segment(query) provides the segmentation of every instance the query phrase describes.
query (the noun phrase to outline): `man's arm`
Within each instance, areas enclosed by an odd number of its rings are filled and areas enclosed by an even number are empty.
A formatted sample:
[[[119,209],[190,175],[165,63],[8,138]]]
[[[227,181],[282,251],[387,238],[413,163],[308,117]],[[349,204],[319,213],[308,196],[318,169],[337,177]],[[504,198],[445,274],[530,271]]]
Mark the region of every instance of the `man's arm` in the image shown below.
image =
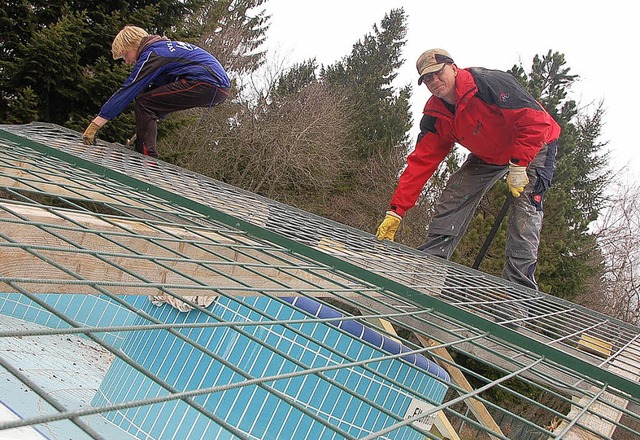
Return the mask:
[[[406,211],[414,206],[426,183],[451,150],[454,142],[444,139],[436,130],[436,118],[425,114],[421,121],[421,131],[415,148],[407,158],[407,165],[399,179],[397,187],[391,200],[391,210],[403,217]]]

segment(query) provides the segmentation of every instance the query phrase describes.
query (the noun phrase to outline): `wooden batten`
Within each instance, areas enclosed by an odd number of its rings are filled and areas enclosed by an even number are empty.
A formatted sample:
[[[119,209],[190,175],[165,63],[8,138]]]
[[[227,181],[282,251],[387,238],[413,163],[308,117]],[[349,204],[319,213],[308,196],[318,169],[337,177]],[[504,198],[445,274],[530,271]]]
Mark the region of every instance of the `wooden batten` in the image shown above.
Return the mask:
[[[171,225],[115,217],[103,218],[92,214],[43,208],[3,202],[0,206],[0,221],[3,232],[9,239],[0,244],[1,278],[3,292],[15,291],[7,282],[19,283],[22,288],[33,293],[75,293],[98,294],[101,288],[116,294],[157,295],[163,287],[180,296],[207,295],[217,296],[220,290],[239,296],[264,295],[259,289],[264,289],[277,296],[296,296],[295,290],[302,289],[315,296],[327,296],[326,289],[341,290],[347,282],[332,271],[302,269],[309,266],[308,261],[296,263],[294,255],[287,253],[284,259],[277,258],[278,251],[263,252],[264,243],[255,241],[245,234],[221,233],[191,226]]]

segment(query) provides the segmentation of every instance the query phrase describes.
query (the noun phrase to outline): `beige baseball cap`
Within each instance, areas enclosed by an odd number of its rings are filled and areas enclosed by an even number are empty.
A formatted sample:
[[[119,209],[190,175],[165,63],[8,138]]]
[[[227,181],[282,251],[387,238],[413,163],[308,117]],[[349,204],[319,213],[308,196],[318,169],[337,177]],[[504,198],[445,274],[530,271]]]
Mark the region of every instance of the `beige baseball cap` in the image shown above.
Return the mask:
[[[435,48],[428,50],[421,54],[416,63],[417,70],[419,74],[418,84],[422,84],[423,80],[422,79],[423,75],[439,71],[446,63],[455,63],[448,52],[442,49]]]

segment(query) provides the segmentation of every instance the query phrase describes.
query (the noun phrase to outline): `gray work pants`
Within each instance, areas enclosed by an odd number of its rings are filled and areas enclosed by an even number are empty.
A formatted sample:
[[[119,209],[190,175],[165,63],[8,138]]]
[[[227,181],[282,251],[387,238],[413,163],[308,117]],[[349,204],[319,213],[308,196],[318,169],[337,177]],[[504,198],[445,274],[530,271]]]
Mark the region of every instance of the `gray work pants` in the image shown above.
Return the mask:
[[[506,244],[506,260],[502,274],[503,278],[534,289],[538,288],[534,275],[543,218],[542,200],[544,193],[550,185],[554,170],[557,142],[545,145],[527,168],[529,183],[519,198],[514,199],[509,210]],[[417,248],[429,254],[449,259],[466,231],[475,211],[485,193],[508,172],[508,165],[494,165],[486,163],[471,153],[459,170],[452,174],[435,208],[434,216],[429,226],[426,243]]]

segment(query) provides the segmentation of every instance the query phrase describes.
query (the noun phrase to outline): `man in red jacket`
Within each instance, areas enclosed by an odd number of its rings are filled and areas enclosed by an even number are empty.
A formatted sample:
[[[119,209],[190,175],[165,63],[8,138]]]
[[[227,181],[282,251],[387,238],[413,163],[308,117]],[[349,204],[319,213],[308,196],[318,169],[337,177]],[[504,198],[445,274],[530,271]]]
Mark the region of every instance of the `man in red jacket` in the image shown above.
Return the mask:
[[[534,277],[543,216],[542,197],[550,185],[555,167],[555,160],[560,127],[546,111],[514,77],[505,72],[476,67],[462,69],[457,66],[449,53],[441,49],[432,49],[422,53],[417,62],[418,84],[424,83],[433,95],[425,105],[416,147],[407,159],[407,165],[402,173],[385,218],[377,230],[377,238],[392,240],[406,211],[414,206],[425,184],[457,142],[471,152],[458,171],[451,176],[438,202],[428,231],[427,242],[418,248],[430,254],[449,259],[469,225],[471,219],[483,196],[494,183],[506,175],[509,188],[514,197],[509,216],[506,249],[506,262],[501,276],[506,279],[534,289],[538,287]]]

